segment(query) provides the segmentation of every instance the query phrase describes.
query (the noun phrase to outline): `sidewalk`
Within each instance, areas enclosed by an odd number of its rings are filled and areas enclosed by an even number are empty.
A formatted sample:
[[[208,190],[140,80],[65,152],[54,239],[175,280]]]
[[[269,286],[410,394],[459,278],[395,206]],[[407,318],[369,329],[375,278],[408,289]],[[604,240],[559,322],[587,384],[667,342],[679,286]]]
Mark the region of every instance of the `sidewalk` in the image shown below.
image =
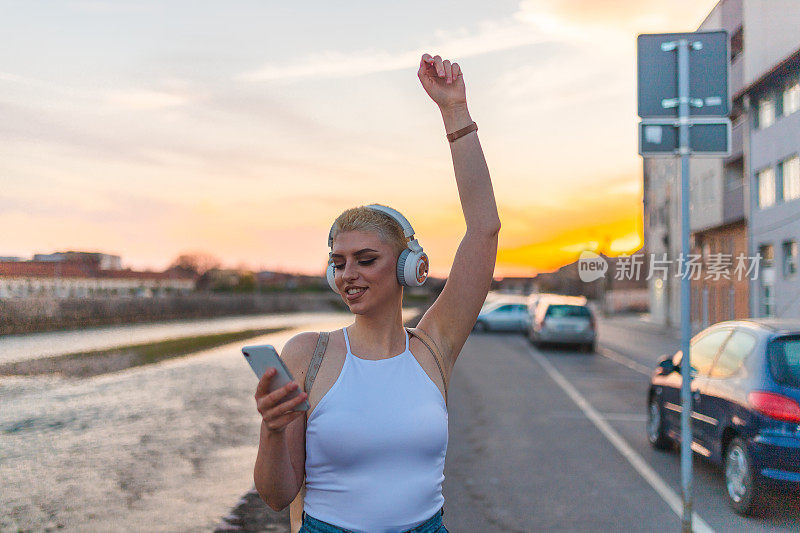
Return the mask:
[[[680,340],[681,336],[680,327],[661,324],[654,321],[649,313],[622,313],[618,314],[613,314],[600,317],[600,320],[613,325],[631,327],[641,330],[660,334]],[[703,329],[698,323],[692,324],[691,335],[693,336]]]

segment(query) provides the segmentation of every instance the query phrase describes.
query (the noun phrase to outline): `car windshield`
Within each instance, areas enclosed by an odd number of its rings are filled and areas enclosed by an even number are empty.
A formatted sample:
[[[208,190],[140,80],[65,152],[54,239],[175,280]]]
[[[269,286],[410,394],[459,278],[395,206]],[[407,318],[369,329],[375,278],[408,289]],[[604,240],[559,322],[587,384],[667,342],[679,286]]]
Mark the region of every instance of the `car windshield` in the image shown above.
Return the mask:
[[[795,387],[800,387],[800,336],[794,336],[790,337],[779,337],[770,342],[768,349],[769,365],[773,378],[779,383]]]
[[[587,308],[582,306],[558,304],[559,305],[550,305],[546,312],[546,317],[560,318],[563,317],[582,317],[589,318],[590,314]]]

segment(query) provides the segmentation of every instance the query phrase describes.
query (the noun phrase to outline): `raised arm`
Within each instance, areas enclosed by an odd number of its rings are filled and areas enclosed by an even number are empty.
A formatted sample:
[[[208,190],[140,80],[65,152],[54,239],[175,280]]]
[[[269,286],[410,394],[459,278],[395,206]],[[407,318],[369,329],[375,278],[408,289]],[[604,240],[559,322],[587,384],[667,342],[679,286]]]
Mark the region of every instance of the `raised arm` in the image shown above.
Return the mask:
[[[417,325],[434,339],[452,367],[474,324],[491,285],[497,253],[498,234],[501,226],[488,169],[478,137],[477,132],[471,132],[449,143],[460,200],[466,224],[466,232],[461,241],[443,291]],[[425,53],[421,60],[418,75],[425,90],[439,107],[447,134],[458,131],[472,123],[467,106],[464,80],[459,65]]]

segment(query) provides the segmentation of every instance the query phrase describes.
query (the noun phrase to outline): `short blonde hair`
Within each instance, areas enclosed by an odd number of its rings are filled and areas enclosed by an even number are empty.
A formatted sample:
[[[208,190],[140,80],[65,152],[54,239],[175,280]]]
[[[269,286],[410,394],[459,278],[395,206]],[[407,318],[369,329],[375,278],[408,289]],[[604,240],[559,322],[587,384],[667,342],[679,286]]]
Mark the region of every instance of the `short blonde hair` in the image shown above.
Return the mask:
[[[383,212],[363,205],[358,207],[347,209],[336,218],[331,233],[334,240],[339,233],[349,231],[363,231],[377,234],[382,241],[392,247],[398,255],[407,247],[407,239],[401,226],[396,220]]]

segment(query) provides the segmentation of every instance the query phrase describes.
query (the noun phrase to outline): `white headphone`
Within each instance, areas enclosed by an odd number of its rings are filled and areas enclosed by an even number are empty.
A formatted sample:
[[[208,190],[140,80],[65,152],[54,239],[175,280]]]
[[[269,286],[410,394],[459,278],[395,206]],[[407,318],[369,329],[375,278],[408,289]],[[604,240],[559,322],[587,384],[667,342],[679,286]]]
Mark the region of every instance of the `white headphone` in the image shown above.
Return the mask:
[[[399,212],[391,208],[375,204],[371,204],[365,207],[385,213],[395,220],[402,227],[407,243],[407,248],[403,250],[398,258],[396,271],[398,281],[401,286],[415,287],[424,284],[428,276],[429,262],[428,257],[419,243],[414,237],[414,231],[408,220]],[[335,271],[330,251],[326,273],[327,281],[334,292],[339,293],[335,283]],[[335,221],[330,230],[328,240],[328,245],[332,250],[333,242],[333,235]]]

